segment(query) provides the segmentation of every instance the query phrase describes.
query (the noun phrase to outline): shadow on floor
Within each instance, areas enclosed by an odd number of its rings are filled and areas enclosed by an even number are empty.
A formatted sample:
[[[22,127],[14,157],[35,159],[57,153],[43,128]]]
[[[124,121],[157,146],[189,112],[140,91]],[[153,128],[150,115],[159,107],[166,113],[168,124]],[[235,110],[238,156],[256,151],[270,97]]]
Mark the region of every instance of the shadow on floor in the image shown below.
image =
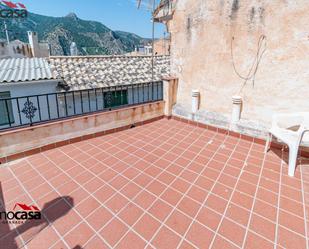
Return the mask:
[[[14,228],[7,223],[4,218],[5,212],[9,212],[14,210],[6,210],[3,193],[1,182],[0,183],[0,210],[1,214],[0,227],[0,248],[11,249],[15,249],[20,248],[16,242],[17,236],[22,236],[26,244],[32,240],[43,230],[58,219],[67,214],[72,208],[74,204],[73,198],[69,196],[65,196],[56,198],[44,204],[43,208],[41,210],[41,219],[28,219],[23,223]],[[82,249],[78,244],[74,249]]]
[[[269,151],[273,152],[279,158],[285,162],[287,166],[289,163],[289,153],[288,149],[287,149],[283,151],[279,149],[275,148],[270,148]],[[296,169],[300,166],[302,165],[309,164],[309,159],[307,158],[301,157],[300,153],[298,153],[296,164]]]

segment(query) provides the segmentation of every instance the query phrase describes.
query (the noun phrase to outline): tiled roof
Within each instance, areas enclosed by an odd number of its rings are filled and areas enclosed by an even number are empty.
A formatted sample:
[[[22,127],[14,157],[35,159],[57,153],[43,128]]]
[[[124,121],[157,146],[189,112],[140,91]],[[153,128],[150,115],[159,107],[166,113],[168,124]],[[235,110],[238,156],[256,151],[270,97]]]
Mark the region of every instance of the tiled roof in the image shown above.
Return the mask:
[[[148,82],[152,80],[152,56],[102,56],[80,57],[64,57],[50,57],[49,60],[52,70],[58,78],[63,78],[64,84],[72,90],[76,90],[109,86],[116,85],[131,84],[135,83]],[[169,56],[156,56],[154,59],[154,80],[161,80],[162,77],[169,76],[170,69],[169,68]]]
[[[12,58],[8,59],[0,59],[0,83],[6,83],[19,82],[49,79],[55,79],[46,60],[42,58]]]

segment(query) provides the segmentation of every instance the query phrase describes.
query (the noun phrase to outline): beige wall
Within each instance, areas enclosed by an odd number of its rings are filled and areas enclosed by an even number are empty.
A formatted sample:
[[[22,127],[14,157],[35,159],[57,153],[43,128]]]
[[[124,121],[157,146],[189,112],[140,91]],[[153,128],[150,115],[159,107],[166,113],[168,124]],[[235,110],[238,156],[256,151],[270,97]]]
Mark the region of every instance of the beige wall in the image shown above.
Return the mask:
[[[173,18],[168,24],[169,32],[171,32],[171,55],[172,75],[180,79],[177,100],[178,104],[187,110],[191,110],[191,89],[197,89],[201,90],[201,110],[205,110],[224,114],[229,119],[232,107],[232,96],[239,93],[244,100],[242,119],[255,120],[269,125],[273,112],[282,112],[309,111],[309,0],[303,0],[215,0],[211,1],[201,0],[178,0]],[[250,80],[240,94],[239,92],[244,81],[234,73],[231,55],[231,40],[234,36],[234,59],[237,70],[244,76],[248,73],[256,54],[258,41],[261,35],[266,35],[266,50],[256,74],[254,86]]]
[[[161,101],[152,103],[105,112],[69,119],[31,127],[2,132],[0,134],[0,158],[3,157],[28,151],[37,148],[56,143],[60,143],[71,139],[97,133],[138,123],[163,116],[164,114],[164,101]]]
[[[163,38],[156,40],[154,43],[154,53],[157,55],[169,55],[170,53],[170,40],[167,38]]]

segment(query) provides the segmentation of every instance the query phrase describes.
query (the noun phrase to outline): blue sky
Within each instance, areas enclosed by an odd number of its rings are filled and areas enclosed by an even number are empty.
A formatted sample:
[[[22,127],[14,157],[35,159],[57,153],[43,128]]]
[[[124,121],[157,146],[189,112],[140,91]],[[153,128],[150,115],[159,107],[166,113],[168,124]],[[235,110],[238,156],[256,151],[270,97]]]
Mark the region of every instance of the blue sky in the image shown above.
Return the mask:
[[[137,9],[136,0],[20,0],[20,2],[24,3],[29,11],[39,14],[53,16],[64,16],[71,12],[75,12],[80,19],[99,21],[113,30],[119,30],[131,32],[141,36],[150,38],[152,33],[151,15],[149,10],[143,5],[141,9]],[[162,37],[165,29],[164,25],[160,24],[155,24],[156,37]],[[18,2],[14,0],[11,2]]]

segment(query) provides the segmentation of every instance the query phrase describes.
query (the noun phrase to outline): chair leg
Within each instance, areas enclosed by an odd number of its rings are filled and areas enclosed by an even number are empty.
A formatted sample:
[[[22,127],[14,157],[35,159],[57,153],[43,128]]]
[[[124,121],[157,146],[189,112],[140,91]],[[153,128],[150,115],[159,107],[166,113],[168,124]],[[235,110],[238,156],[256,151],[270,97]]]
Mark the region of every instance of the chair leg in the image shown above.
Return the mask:
[[[296,165],[298,153],[298,146],[289,146],[289,162],[288,175],[292,177],[294,176]]]
[[[272,135],[273,134],[269,133],[267,138],[265,146],[264,153],[267,153],[269,149],[269,145],[272,139]]]

